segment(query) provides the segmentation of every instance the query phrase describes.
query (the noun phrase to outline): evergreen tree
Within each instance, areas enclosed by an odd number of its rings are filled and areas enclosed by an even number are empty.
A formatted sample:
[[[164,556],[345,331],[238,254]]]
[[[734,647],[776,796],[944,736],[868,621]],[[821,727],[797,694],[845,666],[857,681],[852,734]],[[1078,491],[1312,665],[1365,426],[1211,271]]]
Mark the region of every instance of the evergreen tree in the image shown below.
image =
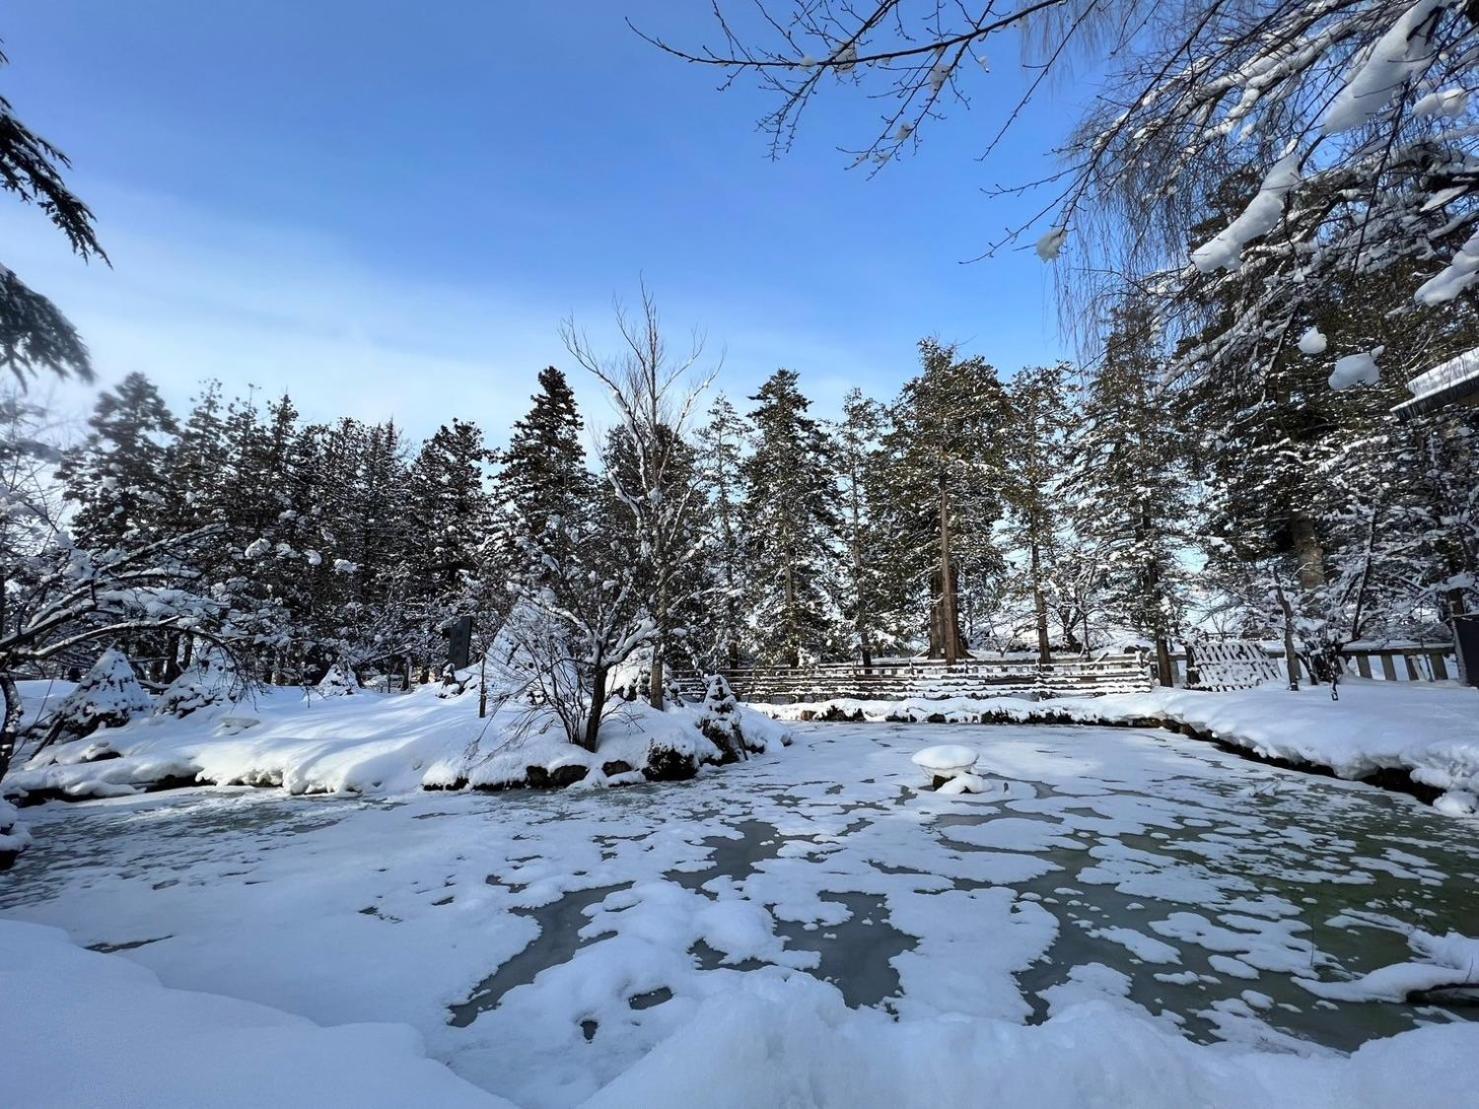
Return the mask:
[[[697,434],[698,476],[703,485],[711,527],[704,561],[709,579],[710,612],[704,651],[710,664],[737,668],[747,639],[743,608],[749,585],[743,518],[743,497],[742,448],[752,432],[749,423],[737,412],[727,397],[720,394],[710,408],[707,421]]]
[[[929,629],[929,654],[953,662],[969,652],[961,621],[969,623],[974,600],[986,609],[1003,561],[990,536],[1001,511],[1003,437],[1007,432],[1003,392],[994,368],[979,356],[961,360],[955,348],[927,338],[920,343],[922,374],[908,382],[893,409],[885,444],[891,470],[884,541],[896,560],[892,586],[904,604],[921,613]]]
[[[581,436],[583,423],[565,375],[554,367],[547,367],[538,376],[540,391],[532,397],[533,406],[526,417],[514,424],[508,447],[500,454],[501,469],[497,481],[498,512],[497,529],[499,542],[517,564],[524,558],[523,550],[530,539],[542,542],[547,531],[556,544],[561,533],[559,525],[565,518],[578,515],[592,497],[592,479],[585,465]]]
[[[103,550],[131,541],[145,542],[158,537],[167,498],[169,452],[177,423],[152,383],[143,374],[131,373],[113,390],[103,391],[89,420],[90,432],[84,444],[65,457],[59,473],[66,486],[66,498],[77,506],[71,528],[79,544]]]
[[[882,406],[864,396],[860,389],[852,388],[843,399],[843,418],[833,430],[839,499],[839,538],[842,550],[839,601],[851,629],[853,644],[864,667],[871,667],[874,651],[895,641],[896,630],[890,609],[886,572],[891,553],[881,544],[877,505],[889,476],[880,445],[885,418]]]
[[[1101,602],[1110,621],[1154,640],[1162,682],[1170,682],[1169,642],[1183,622],[1190,591],[1189,547],[1192,485],[1186,468],[1187,444],[1161,380],[1163,367],[1157,357],[1157,335],[1146,304],[1133,301],[1118,311],[1099,373],[1089,388],[1068,485],[1080,501],[1076,525],[1094,548],[1103,571]]]
[[[1043,664],[1052,661],[1049,622],[1050,595],[1063,516],[1060,476],[1065,460],[1065,443],[1071,420],[1065,388],[1066,365],[1023,369],[1014,376],[1007,391],[1007,403],[1013,430],[1005,441],[1003,474],[1005,500],[1008,510],[1007,541],[1026,556],[1026,585],[1032,601],[1033,623],[1039,659]]]
[[[749,417],[755,428],[754,449],[741,465],[746,494],[744,524],[750,569],[750,617],[758,653],[763,660],[781,660],[794,668],[804,656],[825,655],[834,643],[837,619],[834,540],[840,525],[835,506],[835,479],[830,446],[820,423],[808,414],[809,402],[799,391],[797,373],[783,368],[775,372],[750,399],[758,403]]]

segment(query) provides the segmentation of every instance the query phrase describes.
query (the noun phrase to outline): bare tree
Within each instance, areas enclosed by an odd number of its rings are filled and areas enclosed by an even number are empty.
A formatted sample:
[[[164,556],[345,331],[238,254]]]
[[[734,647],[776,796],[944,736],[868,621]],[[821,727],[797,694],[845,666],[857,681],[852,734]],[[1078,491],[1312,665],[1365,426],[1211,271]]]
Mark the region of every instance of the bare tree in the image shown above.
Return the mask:
[[[653,625],[649,690],[652,707],[663,708],[665,663],[674,649],[675,613],[693,591],[704,588],[691,568],[703,549],[701,530],[695,527],[694,515],[703,505],[703,495],[693,470],[688,439],[698,401],[719,367],[698,371],[706,343],[701,333],[694,332],[686,349],[677,354],[665,338],[655,298],[643,281],[638,311],[630,312],[617,300],[614,311],[622,348],[614,355],[603,355],[571,319],[562,324],[561,337],[574,359],[605,386],[618,415],[617,441],[625,446],[622,458],[613,457],[609,443],[603,452],[604,471],[617,501],[628,512],[638,544],[637,589]]]

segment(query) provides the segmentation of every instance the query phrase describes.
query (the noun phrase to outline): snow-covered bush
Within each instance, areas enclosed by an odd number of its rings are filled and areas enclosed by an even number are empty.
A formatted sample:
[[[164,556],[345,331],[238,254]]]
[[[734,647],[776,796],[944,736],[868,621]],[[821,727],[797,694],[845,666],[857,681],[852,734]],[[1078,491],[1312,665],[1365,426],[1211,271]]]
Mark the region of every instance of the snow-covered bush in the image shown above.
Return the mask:
[[[242,682],[231,661],[223,652],[215,648],[205,648],[199,652],[194,662],[161,694],[155,715],[183,717],[201,709],[234,701],[242,690]]]
[[[359,682],[351,669],[339,663],[334,663],[316,685],[316,692],[321,696],[327,698],[351,695],[359,690]]]
[[[47,723],[43,746],[64,738],[83,738],[102,726],[120,727],[137,714],[147,714],[153,707],[151,698],[140,684],[127,656],[116,648],[108,648],[98,659],[70,694],[63,700]]]
[[[710,677],[698,721],[699,730],[722,751],[722,761],[726,763],[738,761],[748,755],[736,699],[728,682],[722,675],[716,674]]]

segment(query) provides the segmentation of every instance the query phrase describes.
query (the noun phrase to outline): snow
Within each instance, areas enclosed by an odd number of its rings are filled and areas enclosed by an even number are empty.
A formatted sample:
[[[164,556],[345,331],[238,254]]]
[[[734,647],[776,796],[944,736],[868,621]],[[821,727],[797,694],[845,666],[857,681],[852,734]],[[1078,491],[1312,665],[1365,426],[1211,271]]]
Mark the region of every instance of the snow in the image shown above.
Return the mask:
[[[1066,226],[1051,229],[1038,240],[1035,247],[1036,254],[1043,262],[1053,262],[1057,260],[1066,241],[1068,230]]]
[[[1479,378],[1479,348],[1473,348],[1414,377],[1407,386],[1415,398],[1425,397],[1453,386]]]
[[[104,733],[102,742],[59,744],[11,771],[1,786],[7,795],[59,794],[73,799],[134,794],[165,778],[220,784],[275,785],[295,794],[387,794],[424,788],[499,787],[523,784],[531,765],[552,772],[562,767],[583,767],[587,785],[625,784],[604,774],[604,766],[623,761],[631,772],[643,770],[655,748],[698,762],[721,754],[698,728],[700,709],[683,705],[663,714],[640,702],[620,705],[603,724],[601,749],[593,754],[569,743],[550,719],[508,707],[486,719],[479,719],[477,696],[439,697],[440,687],[431,684],[408,694],[382,694],[341,686],[327,678],[310,696],[300,689],[274,687],[258,691],[250,702],[204,701],[200,675],[191,671],[176,683],[197,707],[182,718],[163,712]],[[755,752],[777,751],[790,739],[786,727],[742,706],[735,710],[746,747]]]
[[[1431,307],[1452,301],[1479,276],[1479,232],[1475,232],[1460,248],[1447,266],[1422,284],[1413,295],[1418,304]]]
[[[1298,350],[1309,357],[1323,353],[1327,348],[1328,342],[1323,333],[1316,326],[1312,326],[1303,333],[1298,341]]]
[[[1374,386],[1380,383],[1380,372],[1376,359],[1383,353],[1384,347],[1378,346],[1371,351],[1352,354],[1338,358],[1327,381],[1332,390],[1342,390],[1358,385]]]
[[[1346,83],[1330,104],[1322,124],[1324,135],[1333,135],[1358,127],[1381,114],[1409,78],[1415,75],[1433,60],[1430,38],[1436,15],[1450,0],[1416,0],[1360,59]]]
[[[1409,944],[1422,959],[1383,967],[1351,980],[1330,982],[1307,979],[1298,980],[1301,986],[1315,995],[1330,1000],[1403,1002],[1411,993],[1453,987],[1479,987],[1479,940],[1452,932],[1440,937],[1415,928],[1408,936]]]
[[[938,745],[921,749],[911,757],[913,762],[924,769],[946,773],[970,769],[976,763],[979,753],[976,748],[960,745]]]
[[[165,988],[154,973],[128,960],[75,948],[60,929],[0,919],[0,1018],[6,1029],[5,1095],[8,1104],[36,1109],[106,1104],[155,1107],[352,1105],[389,1108],[417,1104],[493,1109],[510,1103],[471,1085],[426,1056],[420,1035],[404,1024],[351,1024],[328,1028],[264,1005],[211,994]]]
[[[1468,91],[1462,88],[1455,87],[1429,93],[1420,98],[1413,106],[1412,115],[1417,118],[1436,116],[1456,118],[1464,114],[1468,107],[1469,97]]]
[[[1191,259],[1200,272],[1209,273],[1220,268],[1232,270],[1240,267],[1242,250],[1250,242],[1274,229],[1281,220],[1287,195],[1299,182],[1299,155],[1292,151],[1276,162],[1264,179],[1258,193],[1241,214],[1226,228],[1211,240],[1192,252]]]
[[[1331,907],[1355,913],[1389,897],[1382,863],[1417,877],[1435,909],[1462,909],[1470,856],[1440,849],[1452,820],[1372,791],[1248,762],[1197,740],[1141,728],[978,727],[970,744],[1001,793],[972,799],[913,789],[915,752],[940,734],[933,726],[815,725],[800,728],[786,757],[756,757],[678,787],[485,794],[424,792],[411,768],[386,776],[381,797],[295,799],[274,791],[193,790],[33,809],[37,843],[0,887],[0,970],[35,976],[0,981],[0,1006],[23,1037],[24,1104],[86,1104],[80,1083],[104,1081],[127,1104],[218,1104],[213,1079],[256,1104],[498,1104],[495,1095],[525,1107],[716,1105],[1370,1106],[1406,1104],[1418,1074],[1426,1106],[1466,1106],[1479,1079],[1479,1024],[1424,1027],[1376,1008],[1349,1055],[1282,1030],[1286,1010],[1247,999],[1248,981],[1198,973],[1215,964],[1258,975],[1257,998],[1307,997],[1299,984],[1367,971],[1329,955]],[[218,714],[132,723],[114,737],[171,735],[174,752],[266,735],[309,778],[314,757],[334,759],[333,737],[380,745],[421,717],[425,757],[476,724],[475,699],[364,693],[328,701],[288,691],[251,709],[259,723],[223,739]],[[20,921],[64,926],[76,943],[126,948],[115,956],[82,952],[44,929],[12,940]],[[1416,690],[1349,688],[1340,702],[1367,692],[1416,702]],[[1394,814],[1400,822],[1360,839],[1353,830]],[[1274,690],[1279,704],[1298,710],[1306,697]],[[452,1074],[490,1093],[479,1103]],[[1460,689],[1426,689],[1456,703]]]
[[[1415,782],[1442,790],[1479,793],[1479,691],[1452,682],[1386,682],[1351,678],[1341,682],[1339,701],[1332,701],[1326,687],[1307,687],[1296,693],[1273,685],[1229,694],[1160,688],[1148,692],[1032,702],[1017,698],[866,701],[843,699],[807,704],[751,706],[783,721],[822,718],[925,722],[935,717],[950,723],[989,722],[1061,722],[1126,724],[1150,719],[1186,725],[1257,754],[1327,767],[1342,778],[1359,779],[1384,769],[1404,769]],[[1442,810],[1456,816],[1463,810],[1463,797],[1453,797]]]

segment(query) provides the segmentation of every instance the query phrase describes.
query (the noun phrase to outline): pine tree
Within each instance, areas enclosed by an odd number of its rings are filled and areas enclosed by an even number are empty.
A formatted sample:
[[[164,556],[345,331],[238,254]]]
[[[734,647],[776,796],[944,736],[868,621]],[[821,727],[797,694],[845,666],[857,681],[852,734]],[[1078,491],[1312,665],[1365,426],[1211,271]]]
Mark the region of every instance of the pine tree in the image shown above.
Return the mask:
[[[101,393],[89,422],[90,432],[84,444],[65,457],[59,473],[66,487],[66,498],[77,505],[71,531],[81,545],[104,550],[128,542],[157,539],[167,497],[170,448],[177,424],[154,385],[142,374],[132,372],[115,389]]]
[[[540,391],[532,397],[533,405],[527,416],[513,425],[509,445],[498,457],[502,467],[497,479],[498,519],[496,524],[499,541],[516,565],[524,559],[524,546],[532,539],[541,541],[553,524],[552,540],[560,534],[559,524],[566,518],[577,514],[592,496],[592,479],[586,467],[581,438],[583,422],[565,375],[554,367],[547,367],[538,376]]]
[[[1063,515],[1059,478],[1065,459],[1065,441],[1071,420],[1064,386],[1067,366],[1060,365],[1022,369],[1014,376],[1007,390],[1007,403],[1013,430],[1005,442],[1003,471],[1005,500],[1008,511],[1007,541],[1026,556],[1026,585],[1032,601],[1034,631],[1039,659],[1043,664],[1052,661],[1049,622],[1050,591]]]
[[[827,654],[836,637],[836,571],[833,544],[839,525],[835,504],[835,481],[830,446],[820,423],[808,414],[809,402],[799,391],[797,373],[783,368],[775,372],[750,399],[758,403],[749,416],[755,430],[754,450],[741,466],[746,490],[745,525],[751,578],[750,615],[758,652],[762,658],[799,666],[802,657]]]
[[[479,555],[491,526],[493,504],[485,482],[485,467],[491,455],[476,424],[455,419],[450,426],[443,425],[421,449],[410,470],[411,513],[415,522],[422,560],[420,571],[427,583],[440,595],[449,599],[460,595],[479,568]]]
[[[961,627],[963,619],[969,623],[971,601],[978,596],[984,609],[1002,568],[1001,555],[992,542],[991,532],[1001,513],[1002,439],[1007,432],[1003,392],[994,368],[979,356],[961,360],[955,348],[928,338],[920,343],[922,374],[908,382],[895,405],[885,443],[891,469],[886,517],[886,541],[897,561],[893,584],[902,604],[921,612],[929,629],[929,654],[952,663],[969,652]]]
[[[704,560],[709,578],[711,613],[707,623],[706,653],[709,664],[737,668],[747,640],[743,610],[744,600],[750,587],[745,548],[743,500],[742,446],[751,436],[750,424],[737,412],[727,397],[721,394],[712,404],[706,424],[697,432],[699,479],[703,485],[711,527]]]
[[[1102,603],[1110,620],[1154,640],[1162,682],[1170,683],[1169,642],[1182,623],[1190,595],[1189,542],[1192,485],[1186,466],[1188,448],[1163,383],[1153,322],[1144,302],[1132,302],[1118,312],[1099,373],[1088,389],[1068,487],[1080,499],[1076,526],[1094,548],[1104,570]]]
[[[889,603],[886,566],[891,554],[880,542],[878,503],[889,472],[882,453],[881,440],[885,417],[881,404],[865,397],[860,389],[854,387],[843,397],[843,418],[833,429],[839,501],[840,539],[842,550],[839,602],[852,630],[853,645],[864,667],[871,667],[874,651],[897,638]]]

